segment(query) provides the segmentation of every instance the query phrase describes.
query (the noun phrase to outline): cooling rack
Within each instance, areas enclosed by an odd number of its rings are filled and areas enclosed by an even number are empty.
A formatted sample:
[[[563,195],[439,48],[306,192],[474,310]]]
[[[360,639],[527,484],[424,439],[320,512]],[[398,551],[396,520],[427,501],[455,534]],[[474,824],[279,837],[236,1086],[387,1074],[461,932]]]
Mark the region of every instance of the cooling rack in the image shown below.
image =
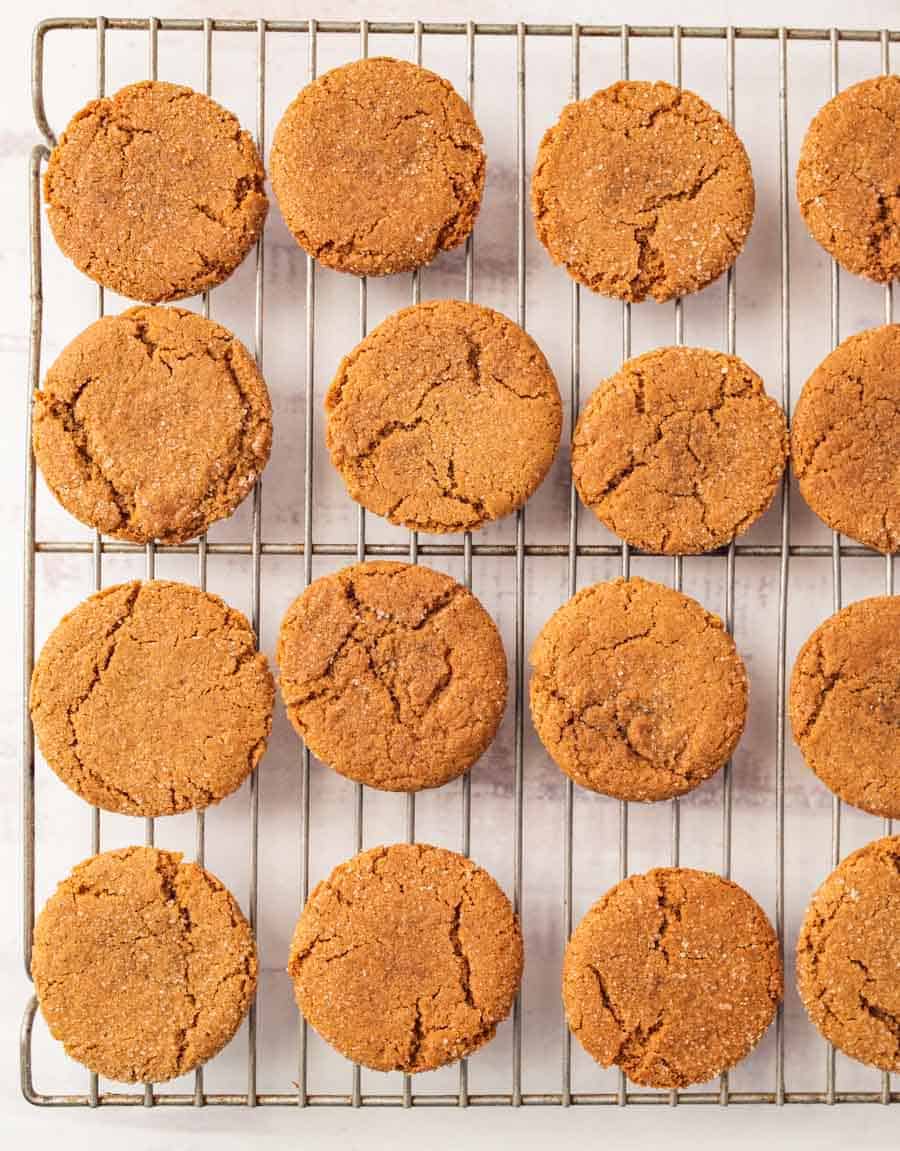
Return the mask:
[[[900,39],[900,31],[755,27],[606,26],[535,24],[177,19],[46,19],[34,30],[32,78],[33,109],[41,141],[30,159],[31,320],[28,395],[40,384],[43,314],[40,177],[56,138],[45,113],[44,62],[46,40],[78,30],[95,31],[97,94],[105,94],[109,32],[146,33],[147,77],[157,76],[159,32],[175,33],[199,46],[206,92],[211,91],[213,32],[254,39],[256,58],[256,136],[261,155],[265,150],[267,48],[275,36],[290,35],[305,43],[308,79],[315,78],[321,37],[354,37],[361,57],[369,52],[370,36],[406,36],[414,59],[421,62],[424,39],[451,38],[464,54],[467,99],[477,112],[482,92],[507,82],[514,89],[516,321],[527,321],[526,234],[526,115],[528,47],[540,38],[564,38],[570,45],[571,97],[580,93],[582,44],[593,37],[618,42],[620,77],[628,78],[631,41],[648,39],[671,42],[673,82],[681,83],[684,40],[724,42],[724,113],[734,121],[737,47],[750,42],[768,43],[777,60],[778,90],[765,95],[777,102],[778,266],[780,399],[788,412],[791,398],[788,118],[789,62],[794,44],[825,41],[830,47],[830,91],[838,92],[840,47],[847,42],[880,44],[881,71],[889,72],[891,44]],[[583,542],[580,538],[577,496],[569,485],[567,541],[560,543],[528,541],[525,509],[516,514],[513,540],[497,543],[409,535],[408,544],[367,541],[365,511],[359,508],[354,538],[328,544],[314,537],[314,380],[318,313],[316,265],[306,256],[302,538],[285,542],[262,539],[261,484],[253,491],[249,538],[235,542],[208,542],[205,537],[185,545],[140,547],[95,536],[92,541],[36,538],[35,473],[28,426],[24,544],[22,725],[24,962],[28,970],[35,913],[35,748],[26,702],[35,649],[35,557],[81,555],[91,566],[94,588],[101,588],[106,555],[144,553],[146,577],[153,578],[160,552],[193,556],[198,586],[206,587],[208,563],[215,556],[240,556],[249,561],[251,619],[259,633],[263,556],[297,557],[307,585],[317,555],[363,561],[369,557],[461,557],[464,583],[470,587],[475,565],[490,556],[509,565],[514,607],[513,677],[512,900],[517,912],[523,909],[526,562],[554,557],[565,562],[568,595],[577,590],[579,559],[613,557],[626,577],[637,554],[624,544]],[[877,1090],[837,1090],[834,1049],[828,1048],[824,1087],[815,1091],[787,1090],[784,1015],[780,1009],[775,1024],[774,1075],[765,1090],[735,1091],[724,1074],[716,1088],[687,1092],[634,1091],[620,1074],[616,1090],[587,1092],[574,1090],[571,1035],[562,1027],[560,1070],[552,1087],[538,1092],[523,1090],[523,1021],[521,997],[514,1006],[508,1089],[490,1092],[470,1091],[467,1061],[459,1064],[455,1092],[420,1093],[407,1075],[396,1093],[365,1092],[359,1066],[348,1068],[348,1091],[315,1093],[308,1084],[308,1033],[300,1021],[297,1059],[284,1075],[294,1090],[268,1093],[257,1089],[257,1012],[251,1007],[247,1037],[246,1087],[238,1092],[206,1092],[202,1067],[194,1075],[193,1091],[103,1090],[94,1074],[81,1094],[44,1093],[35,1087],[31,1044],[37,1002],[32,996],[25,1009],[20,1044],[21,1086],[27,1101],[44,1106],[375,1106],[635,1104],[767,1104],[861,1102],[889,1104],[900,1099],[885,1073]],[[842,605],[842,565],[846,556],[883,563],[885,593],[893,594],[892,561],[833,536],[831,546],[792,542],[790,487],[786,476],[776,503],[780,537],[775,544],[735,544],[714,554],[724,570],[722,615],[730,631],[735,619],[736,563],[765,558],[777,563],[776,679],[771,794],[774,811],[774,914],[782,954],[785,934],[785,702],[790,561],[797,556],[830,566],[833,609]],[[573,854],[576,796],[571,780],[563,789],[561,923],[565,940],[573,925]],[[582,299],[580,286],[572,283],[569,312],[571,366],[567,392],[570,422],[576,417],[581,395]],[[305,901],[310,883],[310,758],[305,749],[300,752],[299,852],[301,901]],[[256,928],[259,902],[259,783],[255,773],[249,785],[248,919]],[[500,37],[514,44],[514,69],[507,78],[495,74],[475,91],[479,44]],[[732,874],[733,779],[730,763],[721,772],[721,873]],[[264,239],[256,249],[254,351],[262,365],[265,308]],[[737,301],[733,268],[727,275],[722,343],[727,352],[735,351]],[[471,779],[460,782],[459,851],[469,853],[472,818]],[[629,804],[617,805],[618,873],[623,878],[629,871]],[[832,347],[839,341],[840,270],[831,262],[829,326]],[[351,819],[356,850],[362,847],[366,790],[354,784]],[[669,860],[677,865],[681,849],[681,808],[677,798],[670,803]],[[842,805],[836,797],[831,806],[830,864],[840,859]],[[472,238],[465,248],[465,299],[473,300],[475,262]],[[632,308],[621,305],[621,357],[631,352]],[[204,861],[207,823],[202,812],[195,815],[195,857]],[[416,796],[405,796],[405,832],[411,842],[416,835]],[[368,290],[365,278],[359,282],[359,334],[368,330]],[[674,342],[684,340],[682,301],[674,302]],[[91,850],[100,850],[100,812],[93,809]],[[683,559],[671,560],[671,583],[682,587]],[[891,288],[884,289],[884,321],[892,319]],[[411,301],[420,299],[420,277],[412,273]],[[154,843],[154,820],[147,820],[144,841]],[[98,315],[104,312],[104,291],[98,288]],[[209,295],[203,296],[201,309],[209,316]]]

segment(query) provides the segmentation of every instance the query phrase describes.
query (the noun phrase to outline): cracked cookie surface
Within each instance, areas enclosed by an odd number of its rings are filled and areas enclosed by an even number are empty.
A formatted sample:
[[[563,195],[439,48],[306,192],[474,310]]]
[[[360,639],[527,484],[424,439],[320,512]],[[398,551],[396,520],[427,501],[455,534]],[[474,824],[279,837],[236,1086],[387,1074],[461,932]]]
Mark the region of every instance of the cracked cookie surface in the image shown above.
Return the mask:
[[[810,124],[801,147],[796,179],[796,190],[801,212],[812,237],[847,270],[884,284],[900,277],[900,75],[877,76],[845,89],[821,108]]]
[[[900,982],[896,976],[900,967],[900,836],[879,839],[846,857],[812,896],[797,943],[797,973],[799,993],[810,1018],[824,1037],[852,1058],[890,1072],[900,1072]]]
[[[281,625],[276,656],[281,692],[292,724],[316,757],[351,779],[385,790],[410,791],[440,786],[469,769],[492,741],[505,709],[507,686],[506,657],[496,625],[474,595],[448,576],[427,567],[386,562],[366,562],[315,580],[290,607]]]
[[[787,454],[787,427],[781,407],[765,393],[762,380],[740,358],[702,348],[666,347],[632,358],[593,392],[578,421],[572,441],[572,473],[580,498],[607,528],[636,548],[664,554],[702,553],[725,545],[750,527],[769,507],[783,472]]]
[[[162,1082],[186,1073],[213,1057],[231,1040],[247,1012],[257,984],[257,954],[252,932],[234,898],[217,878],[194,863],[181,863],[182,855],[146,847],[131,847],[96,855],[77,865],[49,899],[35,924],[32,973],[41,1008],[53,1036],[64,1044],[67,1054],[99,1074],[123,1082]]]
[[[700,290],[728,269],[740,253],[752,224],[755,196],[749,159],[741,141],[723,116],[692,92],[662,82],[622,81],[564,109],[558,122],[545,133],[536,157],[531,193],[536,233],[554,262],[563,265],[571,276],[597,293],[636,302],[650,296],[661,302]]]
[[[298,1007],[314,1029],[347,1058],[377,1070],[428,1071],[467,1056],[492,1039],[500,1022],[508,1015],[519,986],[523,964],[523,946],[519,923],[506,896],[488,873],[463,856],[429,845],[398,844],[366,851],[341,864],[312,893],[293,933],[289,965]]]
[[[625,800],[654,801],[689,792],[714,773],[727,761],[739,741],[746,720],[748,689],[745,667],[721,620],[690,598],[667,587],[638,578],[599,583],[580,591],[547,620],[531,651],[530,703],[533,721],[541,741],[558,766],[579,785]]]
[[[790,717],[795,738],[807,764],[830,789],[851,805],[887,818],[900,818],[900,597],[882,596],[857,601],[823,622],[803,645],[793,668],[789,699]]]
[[[34,395],[32,439],[36,460],[52,493],[73,516],[103,533],[136,542],[180,543],[201,534],[211,523],[230,515],[249,493],[269,459],[272,435],[271,405],[266,385],[246,347],[228,330],[192,312],[174,308],[138,307],[94,322],[64,349],[47,373],[42,389]]]
[[[72,119],[50,158],[43,186],[49,221],[59,246],[81,271],[102,285],[130,298],[153,303],[192,296],[224,281],[242,261],[262,230],[268,208],[264,187],[265,173],[253,140],[231,113],[204,95],[189,88],[158,81],[145,81],[122,88],[111,97],[92,101]]]
[[[542,352],[527,333],[503,315],[488,308],[455,300],[439,300],[413,306],[392,314],[343,359],[326,396],[327,427],[326,440],[331,458],[356,502],[393,523],[432,533],[462,532],[507,515],[525,503],[546,476],[558,447],[563,416],[557,383]]]
[[[360,275],[385,275],[414,269],[430,262],[441,251],[457,247],[470,234],[479,210],[484,185],[486,164],[482,136],[468,106],[444,78],[411,63],[384,57],[356,61],[328,72],[303,89],[284,114],[276,129],[270,163],[273,190],[288,227],[301,247],[325,266]]]
[[[150,817],[172,814],[216,803],[238,788],[262,758],[271,728],[274,686],[265,656],[257,651],[255,637],[245,617],[217,597],[185,584],[166,581],[134,582],[110,587],[90,597],[61,620],[44,645],[32,676],[30,707],[37,741],[48,764],[68,786],[90,803],[109,811]]]
[[[595,903],[577,926],[566,950],[563,968],[563,997],[568,1025],[588,1053],[602,1066],[618,1065],[634,1083],[660,1088],[680,1088],[708,1081],[746,1057],[772,1022],[784,988],[776,934],[761,908],[742,887],[711,873],[681,868],[660,868],[624,879]]]
[[[804,500],[829,527],[885,554],[900,550],[900,324],[891,324],[869,329],[847,338],[821,362],[803,387],[791,426],[791,460]]]

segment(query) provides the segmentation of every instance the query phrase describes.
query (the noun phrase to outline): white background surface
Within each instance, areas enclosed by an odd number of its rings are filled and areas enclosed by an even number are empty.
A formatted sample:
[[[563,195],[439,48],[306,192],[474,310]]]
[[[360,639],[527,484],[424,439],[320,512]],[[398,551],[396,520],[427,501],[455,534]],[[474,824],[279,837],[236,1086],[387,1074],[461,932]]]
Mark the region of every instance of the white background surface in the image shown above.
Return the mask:
[[[8,400],[0,454],[7,643],[0,700],[0,859],[3,863],[1,1129],[16,1145],[64,1137],[71,1148],[238,1146],[266,1136],[273,1146],[490,1146],[594,1138],[617,1145],[686,1146],[701,1137],[745,1146],[897,1146],[900,1110],[876,1107],[700,1108],[611,1108],[441,1111],[143,1111],[67,1112],[29,1109],[18,1094],[16,1030],[29,989],[21,968],[18,746],[20,550],[27,315],[25,157],[37,137],[30,112],[28,43],[38,17],[76,12],[67,5],[6,12],[2,51],[3,307],[0,340]],[[158,4],[154,15],[538,20],[649,23],[898,25],[899,3],[704,3],[482,3],[339,5]],[[774,658],[777,562],[739,560],[735,634],[752,676],[751,725],[735,759],[734,874],[772,914],[774,903]],[[526,722],[525,1090],[558,1090],[561,843],[560,779],[537,746]],[[283,965],[297,904],[296,742],[279,712],[262,778],[260,1090],[290,1090],[297,1026]],[[750,151],[759,193],[754,231],[738,267],[738,350],[779,395],[776,55],[774,45],[738,45],[737,126]],[[302,537],[302,384],[304,263],[273,206],[267,229],[265,366],[276,409],[276,446],[265,483],[263,537],[269,541]],[[480,43],[475,112],[488,138],[488,191],[476,238],[476,299],[515,314],[512,44]],[[787,771],[787,980],[792,985],[791,952],[805,901],[828,870],[830,799],[792,752]],[[828,347],[828,262],[806,236],[792,206],[793,397]],[[473,775],[473,854],[510,887],[512,708],[499,738]],[[89,847],[87,812],[39,765],[38,902]],[[543,257],[528,229],[528,326],[550,357],[567,394],[570,285]],[[576,808],[576,918],[615,878],[615,806],[580,793]],[[93,316],[94,292],[57,253],[47,242],[44,366]],[[569,92],[568,43],[528,43],[528,158]],[[347,788],[320,767],[313,766],[314,882],[351,851]],[[56,132],[93,91],[90,33],[48,48],[48,115]],[[322,274],[316,392],[324,388],[337,359],[356,339],[356,288],[347,278]],[[246,887],[246,790],[208,816],[208,862],[243,899]],[[89,559],[51,557],[38,566],[38,642],[63,613],[91,591]],[[829,94],[828,47],[820,44],[791,48],[791,167],[805,123]],[[583,295],[583,397],[617,365],[618,306]],[[831,608],[830,563],[793,563],[788,658]],[[718,868],[720,784],[713,780],[683,803],[683,864]],[[215,39],[213,94],[254,127],[253,46]],[[790,988],[786,1006],[789,1089],[821,1089],[825,1054]],[[269,37],[268,137],[283,107],[305,81],[305,42]],[[566,541],[566,451],[528,510],[528,540]],[[316,456],[316,540],[351,540],[355,518],[324,457]],[[300,588],[301,560],[264,561],[262,646],[271,653],[281,613]],[[565,595],[565,561],[528,562],[528,640]],[[668,808],[663,804],[632,815],[632,870],[668,862]],[[684,83],[724,108],[722,45],[685,43]],[[475,561],[475,590],[498,618],[512,654],[511,563]],[[248,265],[213,298],[213,315],[252,340],[252,270]],[[458,841],[458,793],[450,787],[419,803],[419,835],[454,847]],[[35,1054],[38,1089],[84,1090],[86,1077],[65,1060],[37,1023]],[[721,346],[722,283],[685,304],[686,341]],[[842,334],[882,322],[881,290],[843,276]],[[509,1026],[471,1066],[471,1090],[509,1089]],[[185,47],[166,35],[160,39],[160,77],[200,85],[199,40]],[[110,39],[109,91],[145,73],[145,40]],[[395,797],[373,797],[366,809],[366,844],[402,836],[402,806]],[[721,611],[722,560],[692,560],[685,564],[685,590]],[[617,45],[590,43],[583,52],[583,95],[617,78]],[[671,307],[634,309],[634,352],[671,340]],[[212,559],[209,585],[247,611],[246,563]],[[845,564],[845,601],[882,591],[883,563],[864,559]],[[347,1090],[348,1068],[313,1042],[311,1090]],[[633,44],[632,76],[671,78],[671,45]],[[209,1089],[243,1089],[243,1034],[208,1072]],[[773,1035],[732,1079],[737,1089],[772,1088]],[[461,43],[427,40],[424,61],[464,88]],[[422,297],[463,293],[459,252],[426,273]],[[408,279],[370,286],[370,323],[408,300]],[[38,536],[88,537],[40,492]],[[878,47],[842,48],[842,85],[879,70]],[[880,835],[880,821],[848,811],[844,824],[844,851]],[[795,500],[793,542],[828,542],[829,536]],[[103,848],[139,839],[143,829],[125,820],[103,817]],[[616,1081],[577,1056],[575,1088],[607,1091]],[[163,821],[157,842],[190,849],[193,826],[186,820]],[[878,1076],[840,1060],[838,1086],[878,1090]],[[140,558],[104,561],[105,583],[142,574]],[[353,37],[321,47],[320,71],[357,51]],[[615,560],[580,563],[580,584],[617,574]],[[144,6],[79,7],[78,15],[147,15]],[[246,538],[247,507],[210,538]],[[775,511],[748,536],[750,542],[777,542]],[[157,574],[193,579],[191,563],[161,559]],[[415,1090],[455,1090],[455,1076],[442,1071]],[[671,567],[644,560],[632,570],[668,581]],[[370,539],[401,540],[403,536],[369,518]],[[581,539],[607,542],[608,536],[582,516]],[[409,56],[409,43],[377,42],[369,49]],[[488,529],[486,540],[510,540],[512,522]]]

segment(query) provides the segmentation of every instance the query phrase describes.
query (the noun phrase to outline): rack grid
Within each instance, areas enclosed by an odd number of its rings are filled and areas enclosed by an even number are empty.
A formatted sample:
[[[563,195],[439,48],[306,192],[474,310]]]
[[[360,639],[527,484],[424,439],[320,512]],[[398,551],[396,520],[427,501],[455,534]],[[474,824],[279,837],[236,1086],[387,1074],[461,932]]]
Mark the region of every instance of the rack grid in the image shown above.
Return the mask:
[[[830,45],[832,95],[838,92],[840,43],[866,41],[880,46],[882,72],[889,73],[891,44],[900,40],[900,31],[759,27],[630,26],[322,20],[115,19],[53,18],[36,25],[33,44],[32,95],[35,121],[43,140],[32,151],[29,171],[31,312],[28,396],[39,386],[42,342],[41,172],[56,141],[44,108],[44,46],[49,33],[95,29],[97,94],[105,95],[108,30],[146,31],[148,76],[156,78],[159,31],[200,34],[205,92],[211,91],[213,31],[254,36],[256,44],[256,141],[264,155],[267,37],[287,32],[306,37],[308,80],[316,78],[319,34],[357,36],[360,56],[368,55],[370,33],[412,36],[414,59],[421,63],[424,37],[456,37],[465,48],[466,98],[475,107],[476,45],[484,37],[510,37],[515,43],[516,265],[516,320],[526,323],[526,44],[533,37],[564,37],[571,42],[571,98],[580,97],[581,42],[590,36],[618,40],[621,78],[629,77],[629,42],[642,38],[671,40],[673,82],[681,83],[683,40],[706,39],[725,41],[725,116],[734,122],[736,44],[742,41],[770,41],[777,56],[779,234],[780,238],[780,398],[786,413],[790,411],[790,293],[788,129],[788,62],[791,42],[825,41]],[[461,542],[423,541],[412,531],[407,545],[367,542],[365,510],[359,508],[355,540],[328,544],[314,539],[314,381],[317,292],[315,261],[307,255],[304,432],[305,462],[302,541],[263,541],[261,534],[261,483],[253,491],[250,539],[240,542],[140,546],[96,537],[92,541],[38,540],[35,534],[35,464],[30,448],[30,407],[28,403],[24,557],[22,692],[23,862],[23,952],[29,971],[35,911],[35,749],[27,703],[34,653],[36,555],[89,555],[95,589],[101,588],[104,555],[144,553],[146,578],[153,578],[158,553],[195,555],[196,582],[205,589],[209,557],[239,554],[250,558],[250,615],[259,634],[262,556],[301,556],[304,586],[312,579],[313,557],[393,557],[463,556],[463,583],[471,587],[474,557],[504,557],[514,561],[515,642],[513,656],[514,675],[513,906],[519,912],[523,902],[523,811],[526,558],[561,557],[567,561],[567,593],[576,592],[580,557],[619,557],[623,576],[629,576],[632,554],[627,544],[579,543],[577,494],[570,484],[567,543],[526,543],[524,508],[515,515],[515,543],[477,544],[467,532]],[[766,1104],[900,1101],[885,1072],[878,1091],[840,1091],[836,1089],[834,1049],[829,1046],[823,1091],[786,1091],[784,1019],[778,1008],[774,1083],[768,1091],[734,1091],[723,1074],[717,1089],[698,1092],[632,1092],[621,1072],[616,1092],[575,1092],[572,1087],[571,1037],[564,1025],[559,1089],[532,1094],[522,1091],[522,998],[514,1005],[510,1090],[497,1093],[470,1093],[466,1060],[459,1065],[456,1093],[414,1094],[411,1076],[404,1076],[400,1093],[363,1093],[359,1065],[353,1066],[349,1093],[313,1094],[307,1086],[307,1026],[301,1021],[294,1093],[258,1092],[256,1010],[249,1013],[246,1089],[238,1093],[206,1093],[202,1067],[195,1072],[194,1092],[128,1091],[101,1092],[94,1073],[84,1094],[45,1094],[34,1089],[31,1042],[37,1000],[32,996],[25,1009],[20,1040],[21,1087],[27,1101],[44,1106],[268,1105],[435,1106],[614,1104]],[[845,542],[835,532],[831,546],[791,544],[790,488],[786,474],[779,495],[780,541],[773,545],[733,544],[715,553],[725,565],[723,616],[728,631],[733,630],[736,560],[767,556],[779,560],[774,778],[775,834],[775,923],[782,954],[784,949],[785,852],[786,644],[790,558],[807,556],[831,561],[834,611],[842,604],[842,560],[850,556],[882,560],[886,594],[893,594],[893,559]],[[565,939],[572,930],[574,787],[569,779],[564,786],[562,910]],[[580,403],[581,287],[571,283],[569,412],[573,425]],[[310,759],[303,747],[300,771],[300,896],[305,902],[309,886]],[[257,926],[259,785],[255,773],[250,779],[248,919]],[[730,762],[721,772],[722,875],[731,875],[733,777]],[[262,366],[264,327],[264,238],[256,248],[254,353]],[[736,299],[733,267],[727,274],[723,345],[728,353],[735,352]],[[469,854],[472,787],[467,774],[461,784],[459,851]],[[628,874],[629,804],[618,802],[618,867],[620,878]],[[832,260],[829,323],[832,347],[839,342],[840,272]],[[353,811],[355,849],[362,847],[365,788],[355,784]],[[670,861],[677,866],[680,853],[680,811],[678,798],[671,801]],[[835,796],[831,813],[831,864],[840,859],[841,803]],[[465,247],[465,299],[474,299],[474,249],[471,235]],[[631,305],[621,304],[621,358],[631,351]],[[202,864],[205,848],[204,814],[196,813],[195,856]],[[415,794],[404,799],[407,840],[415,839]],[[367,282],[359,280],[359,333],[367,331]],[[683,342],[682,301],[673,302],[674,343]],[[91,850],[100,849],[100,812],[93,809]],[[683,557],[673,557],[672,583],[682,587]],[[892,290],[884,289],[884,322],[892,321]],[[411,275],[411,301],[420,300],[419,274]],[[154,820],[145,822],[145,842],[154,842]],[[97,313],[104,314],[104,290],[97,287]],[[202,297],[202,314],[209,316],[209,293]]]

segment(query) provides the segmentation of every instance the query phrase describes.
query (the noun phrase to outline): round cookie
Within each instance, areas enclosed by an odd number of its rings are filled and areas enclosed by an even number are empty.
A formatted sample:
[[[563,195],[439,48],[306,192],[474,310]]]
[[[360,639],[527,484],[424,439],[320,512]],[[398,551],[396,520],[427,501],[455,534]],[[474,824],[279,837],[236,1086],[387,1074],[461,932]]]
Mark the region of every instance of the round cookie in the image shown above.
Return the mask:
[[[440,251],[455,248],[470,234],[479,209],[485,180],[485,158],[481,135],[470,109],[446,80],[430,71],[401,60],[381,57],[357,61],[331,70],[303,89],[286,111],[276,129],[270,161],[273,191],[289,228],[300,246],[324,265],[358,275],[384,275],[414,269],[430,262]]]
[[[558,448],[563,412],[556,381],[542,352],[526,332],[495,310],[455,300],[440,300],[399,310],[374,329],[341,363],[324,401],[328,415],[326,439],[331,458],[356,502],[393,523],[432,533],[462,532],[507,515],[525,503],[546,476]]]
[[[805,642],[793,667],[788,706],[794,735],[807,764],[832,791],[857,808],[889,818],[900,817],[900,597],[882,596],[857,601],[826,620]]]
[[[746,1057],[770,1025],[782,996],[783,984],[777,937],[764,912],[743,888],[714,874],[685,868],[660,868],[622,880],[593,905],[576,928],[565,952],[562,991],[568,1025],[588,1053],[602,1066],[618,1065],[635,1084],[671,1089],[706,1082]]]
[[[133,582],[109,587],[87,599],[62,619],[45,643],[33,672],[30,699],[31,718],[42,754],[61,780],[87,801],[111,812],[152,817],[205,808],[235,791],[263,757],[270,728],[275,689],[265,656],[257,651],[255,636],[245,617],[216,597],[189,585],[167,581]]]
[[[885,284],[900,276],[900,75],[877,76],[845,89],[823,106],[811,122],[802,145],[797,171],[796,186],[800,209],[812,237],[848,271]]]
[[[518,920],[502,890],[487,872],[459,854],[432,846],[399,844],[365,851],[342,864],[312,892],[294,931],[288,968],[300,1010],[317,1033],[349,1059],[379,1071],[424,1072],[463,1058],[487,1043],[510,1010],[519,986],[523,964],[523,945]]]
[[[900,1072],[900,983],[896,977],[900,964],[900,836],[880,838],[845,858],[816,891],[808,908],[797,944],[797,973],[799,994],[813,1023],[826,1039],[854,1059],[889,1072]]]
[[[276,652],[282,695],[292,724],[317,758],[351,779],[385,790],[410,791],[439,786],[468,770],[492,741],[505,709],[507,686],[506,657],[496,625],[473,594],[448,576],[423,566],[368,561],[315,580],[290,607],[282,623]]]
[[[740,358],[702,348],[668,347],[657,349],[630,360],[593,392],[578,421],[572,441],[572,473],[580,498],[607,528],[636,548],[663,554],[702,553],[725,545],[745,531],[768,509],[780,480],[787,455],[787,427],[781,407],[765,393],[762,380]]]
[[[700,290],[728,269],[741,251],[752,224],[755,194],[749,159],[741,141],[724,118],[696,94],[663,82],[621,81],[563,109],[559,121],[545,133],[537,153],[531,195],[537,235],[555,263],[562,264],[573,278],[596,292],[636,303],[650,296],[660,302]]]
[[[808,505],[829,527],[879,551],[890,554],[900,549],[900,336],[900,324],[888,324],[851,335],[823,360],[807,381],[798,400],[791,428],[791,459],[800,490]]]
[[[36,460],[52,493],[74,517],[108,535],[136,542],[181,543],[202,533],[213,522],[230,515],[253,487],[269,458],[272,434],[271,406],[265,382],[244,345],[226,329],[192,312],[173,308],[139,307],[94,322],[64,349],[47,373],[42,390],[34,394],[32,439]]]
[[[269,205],[264,190],[265,171],[253,140],[232,114],[206,96],[191,89],[159,81],[145,81],[124,87],[111,97],[93,100],[72,119],[50,158],[43,186],[49,221],[59,246],[80,270],[100,284],[130,298],[154,303],[191,296],[221,283],[237,268],[261,233]]]
[[[161,1082],[183,1075],[213,1057],[231,1040],[247,1012],[256,987],[258,963],[252,931],[233,896],[217,878],[194,863],[181,863],[181,854],[144,847],[130,847],[93,856],[75,867],[47,902],[36,923],[31,967],[37,995],[50,1031],[71,1057],[101,1075],[123,1082]]]
[[[687,793],[717,771],[728,760],[739,740],[746,720],[748,688],[745,667],[721,620],[688,596],[656,583],[635,578],[599,583],[580,591],[552,615],[543,627],[531,651],[530,703],[534,725],[547,751],[562,770],[581,786],[625,800],[653,801]]]

